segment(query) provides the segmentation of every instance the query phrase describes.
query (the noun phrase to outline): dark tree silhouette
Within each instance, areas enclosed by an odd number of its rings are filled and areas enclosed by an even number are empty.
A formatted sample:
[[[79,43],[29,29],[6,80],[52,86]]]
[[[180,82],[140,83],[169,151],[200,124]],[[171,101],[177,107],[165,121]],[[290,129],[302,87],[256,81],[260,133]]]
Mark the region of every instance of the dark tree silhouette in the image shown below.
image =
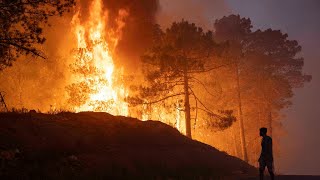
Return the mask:
[[[229,53],[226,58],[236,63],[231,65],[232,71],[234,71],[236,83],[236,88],[238,104],[238,117],[240,125],[240,136],[243,159],[247,162],[248,158],[246,146],[246,142],[244,128],[242,103],[240,81],[240,65],[241,59],[246,51],[246,46],[248,45],[246,40],[248,36],[251,32],[252,25],[250,19],[240,18],[240,16],[231,15],[228,17],[224,17],[216,21],[214,25],[215,29],[216,38],[218,42],[228,41],[229,45]]]
[[[141,87],[140,96],[141,103],[151,104],[162,103],[168,99],[180,97],[185,114],[186,135],[191,138],[191,111],[194,109],[197,115],[197,110],[202,110],[209,117],[216,120],[216,126],[229,127],[235,119],[233,117],[231,111],[221,111],[217,113],[209,109],[198,97],[193,89],[193,85],[202,84],[200,80],[196,78],[197,74],[205,73],[220,67],[213,60],[215,49],[219,49],[213,40],[213,35],[211,31],[205,32],[199,27],[184,20],[177,23],[173,23],[171,27],[164,32],[157,28],[153,47],[142,57],[144,73],[147,81],[147,86]],[[197,107],[191,106],[190,98],[193,98],[194,104]]]
[[[229,67],[231,72],[235,72],[235,77],[233,83],[237,86],[236,91],[238,98],[238,115],[240,123],[240,127],[243,157],[244,160],[248,161],[245,135],[247,134],[244,130],[242,111],[244,107],[249,108],[257,108],[251,104],[257,104],[265,109],[268,122],[270,126],[270,130],[272,130],[271,122],[272,118],[272,109],[278,111],[290,105],[290,99],[293,95],[293,88],[302,87],[304,83],[311,80],[311,76],[302,74],[303,62],[303,58],[298,57],[301,47],[296,40],[288,40],[288,35],[278,30],[267,29],[263,31],[259,30],[252,32],[252,27],[250,19],[242,18],[238,15],[231,15],[215,21],[215,37],[220,42],[228,42],[229,46],[229,53],[227,53],[226,59],[232,59],[237,63]],[[249,104],[244,105],[242,100],[246,100]]]
[[[13,61],[17,59],[20,55],[26,55],[30,54],[34,56],[45,58],[44,54],[42,53],[37,45],[45,43],[45,38],[43,35],[43,28],[48,22],[49,17],[54,16],[61,15],[65,12],[69,11],[71,7],[75,4],[75,0],[1,0],[0,3],[0,71],[6,67],[11,65]]]

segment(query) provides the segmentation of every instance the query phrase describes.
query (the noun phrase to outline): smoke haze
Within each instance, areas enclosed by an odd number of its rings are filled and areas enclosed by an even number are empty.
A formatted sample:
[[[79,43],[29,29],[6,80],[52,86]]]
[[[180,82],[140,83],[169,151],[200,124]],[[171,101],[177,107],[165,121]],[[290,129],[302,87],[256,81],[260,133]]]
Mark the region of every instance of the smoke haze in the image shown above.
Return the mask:
[[[132,72],[139,66],[139,56],[151,42],[151,32],[154,23],[158,23],[164,28],[169,27],[173,21],[188,20],[206,29],[212,29],[213,20],[232,13],[251,18],[253,24],[258,28],[269,28],[280,29],[289,33],[290,39],[297,39],[303,47],[303,55],[306,59],[305,72],[313,75],[314,79],[305,89],[297,90],[292,109],[285,112],[288,116],[283,126],[288,130],[287,136],[283,138],[281,149],[287,153],[276,162],[280,167],[280,173],[297,174],[320,174],[318,166],[320,159],[318,154],[320,150],[317,129],[319,125],[317,112],[314,108],[319,106],[319,82],[320,75],[318,70],[320,54],[318,50],[320,39],[320,25],[318,19],[319,16],[319,1],[306,1],[288,0],[279,2],[275,0],[262,3],[254,0],[246,1],[226,0],[104,0],[105,10],[109,11],[109,24],[112,28],[115,24],[114,20],[121,8],[129,11],[129,16],[126,20],[126,25],[123,30],[123,36],[116,49],[118,56],[115,63],[124,67],[127,71]],[[70,54],[73,48],[73,39],[70,25],[72,14],[60,18],[51,20],[52,27],[45,30],[47,40],[43,48],[48,58],[46,60],[29,57],[19,59],[14,65],[0,73],[0,90],[5,92],[6,103],[10,107],[34,109],[43,111],[47,111],[51,108],[63,108],[66,98],[65,86],[69,84],[71,74],[68,68]],[[90,1],[81,0],[80,4],[82,8],[82,20],[86,21]]]
[[[172,22],[176,21],[180,21],[184,19],[197,24],[197,25],[206,29],[212,29],[214,20],[222,17],[225,15],[230,14],[230,9],[227,3],[223,0],[173,0],[175,1],[169,0],[160,0],[160,9],[157,18],[158,23],[164,28],[166,28],[170,26]]]
[[[125,25],[122,32],[123,33],[116,50],[117,57],[116,65],[120,65],[124,67],[127,71],[134,71],[139,63],[139,59],[141,54],[145,49],[151,43],[151,39],[153,26],[156,22],[156,16],[159,6],[158,0],[103,0],[104,10],[108,12],[108,27],[116,28],[116,21],[118,14],[120,10],[126,10],[129,15],[125,20]],[[80,3],[82,20],[85,21],[88,16],[89,8],[91,1],[81,0]]]

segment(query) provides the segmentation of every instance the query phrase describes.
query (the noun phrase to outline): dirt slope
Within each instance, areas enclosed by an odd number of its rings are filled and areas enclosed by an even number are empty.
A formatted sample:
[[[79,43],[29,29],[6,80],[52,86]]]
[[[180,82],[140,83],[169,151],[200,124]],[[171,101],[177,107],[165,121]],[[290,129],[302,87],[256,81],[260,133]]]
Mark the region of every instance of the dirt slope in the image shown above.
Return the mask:
[[[219,179],[231,176],[236,177],[251,175],[256,172],[255,168],[236,158],[219,151],[212,147],[196,141],[191,140],[182,135],[175,129],[165,124],[155,121],[149,121],[143,122],[133,118],[117,117],[104,113],[82,112],[84,113],[61,113],[57,115],[30,113],[23,114],[11,113],[0,113],[0,146],[2,163],[0,169],[0,179],[121,179]]]

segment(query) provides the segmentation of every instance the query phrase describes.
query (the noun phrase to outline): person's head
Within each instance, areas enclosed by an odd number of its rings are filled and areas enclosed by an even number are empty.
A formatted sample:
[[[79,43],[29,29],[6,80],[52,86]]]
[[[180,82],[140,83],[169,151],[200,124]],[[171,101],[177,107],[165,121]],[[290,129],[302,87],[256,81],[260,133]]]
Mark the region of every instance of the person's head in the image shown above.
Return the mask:
[[[260,129],[260,136],[265,136],[267,133],[267,128],[263,127],[261,128]]]

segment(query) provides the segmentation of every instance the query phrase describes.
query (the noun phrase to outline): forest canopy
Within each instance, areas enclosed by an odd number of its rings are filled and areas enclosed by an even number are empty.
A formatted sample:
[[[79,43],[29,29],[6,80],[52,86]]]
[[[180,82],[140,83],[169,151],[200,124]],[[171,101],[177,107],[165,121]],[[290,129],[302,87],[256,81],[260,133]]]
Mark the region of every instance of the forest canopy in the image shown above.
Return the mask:
[[[149,111],[160,106],[164,106],[172,111],[178,109],[184,113],[186,136],[193,137],[194,132],[199,139],[199,133],[205,129],[223,130],[231,127],[237,127],[234,133],[239,132],[240,136],[239,140],[234,141],[241,150],[241,157],[248,162],[253,156],[247,149],[247,143],[256,136],[253,132],[261,126],[269,127],[272,135],[272,127],[279,127],[281,110],[290,106],[294,88],[299,88],[311,80],[311,76],[303,73],[304,59],[299,56],[302,48],[296,40],[289,40],[288,35],[278,30],[268,29],[264,30],[254,29],[250,19],[241,17],[237,15],[231,15],[215,20],[213,31],[206,31],[192,23],[184,20],[174,23],[164,31],[159,27],[155,28],[153,44],[141,58],[145,81],[138,89],[139,94],[134,98],[130,99],[133,105],[142,104],[149,107]],[[239,124],[233,122],[237,120]]]
[[[62,16],[66,12],[70,11],[70,10],[75,4],[75,0],[1,0],[0,3],[0,70],[2,70],[6,67],[12,65],[12,62],[22,55],[32,55],[38,57],[45,58],[45,53],[41,51],[39,45],[43,44],[46,39],[43,34],[43,29],[48,23],[49,18],[53,16]]]

